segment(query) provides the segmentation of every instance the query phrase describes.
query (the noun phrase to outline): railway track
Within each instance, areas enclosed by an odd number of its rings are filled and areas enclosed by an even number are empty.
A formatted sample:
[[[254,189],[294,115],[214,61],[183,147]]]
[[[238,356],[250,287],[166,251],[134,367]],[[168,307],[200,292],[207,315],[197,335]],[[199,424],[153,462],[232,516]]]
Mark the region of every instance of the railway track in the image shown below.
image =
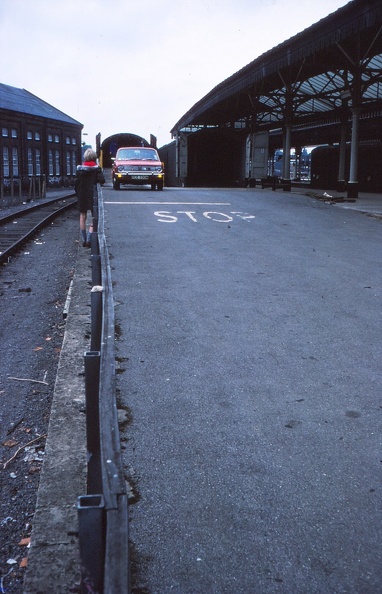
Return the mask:
[[[57,198],[19,210],[0,218],[0,264],[7,262],[10,256],[18,251],[26,241],[30,239],[40,230],[46,226],[55,218],[67,210],[75,206],[77,201],[75,194]]]

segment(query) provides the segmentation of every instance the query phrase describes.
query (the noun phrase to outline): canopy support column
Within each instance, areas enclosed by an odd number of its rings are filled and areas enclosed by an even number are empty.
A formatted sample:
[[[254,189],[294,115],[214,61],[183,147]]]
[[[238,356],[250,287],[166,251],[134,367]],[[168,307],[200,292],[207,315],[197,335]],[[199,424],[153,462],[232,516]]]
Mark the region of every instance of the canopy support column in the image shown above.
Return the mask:
[[[283,154],[282,179],[283,187],[284,191],[291,191],[290,163],[291,141],[291,134],[293,114],[293,107],[292,92],[290,88],[287,88],[285,96],[285,124],[283,138]]]
[[[359,120],[361,108],[355,106],[352,110],[352,127],[351,142],[350,165],[350,170],[348,186],[348,192],[347,194],[348,198],[358,198],[358,150],[359,128]]]
[[[346,156],[346,141],[347,123],[347,119],[343,115],[341,122],[340,134],[339,155],[339,167],[338,172],[337,191],[342,192],[346,190],[345,172]]]

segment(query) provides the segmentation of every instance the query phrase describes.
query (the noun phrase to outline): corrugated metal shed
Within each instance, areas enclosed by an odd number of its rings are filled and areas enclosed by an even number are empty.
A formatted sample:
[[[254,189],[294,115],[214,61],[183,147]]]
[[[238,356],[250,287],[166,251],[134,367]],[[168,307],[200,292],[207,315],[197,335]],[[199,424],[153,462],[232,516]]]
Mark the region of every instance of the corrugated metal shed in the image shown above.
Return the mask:
[[[39,98],[28,91],[0,83],[0,109],[7,110],[39,117],[45,118],[76,125],[82,125],[82,124]]]

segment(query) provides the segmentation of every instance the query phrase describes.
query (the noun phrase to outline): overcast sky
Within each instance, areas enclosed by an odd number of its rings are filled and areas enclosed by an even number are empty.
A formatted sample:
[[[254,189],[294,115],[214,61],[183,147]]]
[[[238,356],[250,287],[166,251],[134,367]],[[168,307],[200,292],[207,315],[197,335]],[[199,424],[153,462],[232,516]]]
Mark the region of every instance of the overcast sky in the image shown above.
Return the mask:
[[[185,112],[219,83],[262,54],[348,3],[348,0],[221,0],[69,0],[60,3],[50,0],[0,0],[0,83],[26,89],[83,124],[87,141],[94,146],[96,133],[100,132],[102,139],[119,132],[134,133],[149,140],[150,132],[158,137],[158,147],[171,141],[170,130]]]

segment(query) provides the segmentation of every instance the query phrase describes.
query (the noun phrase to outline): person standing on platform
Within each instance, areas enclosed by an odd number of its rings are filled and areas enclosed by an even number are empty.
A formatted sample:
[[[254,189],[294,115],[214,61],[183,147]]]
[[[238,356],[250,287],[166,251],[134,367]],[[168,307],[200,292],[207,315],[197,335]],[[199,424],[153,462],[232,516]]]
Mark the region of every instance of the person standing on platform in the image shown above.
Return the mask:
[[[90,247],[90,238],[93,231],[93,195],[94,187],[97,183],[104,184],[105,180],[102,169],[97,164],[97,156],[95,150],[88,148],[84,154],[84,160],[82,164],[77,166],[75,185],[75,190],[78,200],[78,207],[80,215],[80,229],[81,239],[83,247]],[[86,230],[86,223],[87,215],[90,210],[91,214],[91,220],[88,232]]]

